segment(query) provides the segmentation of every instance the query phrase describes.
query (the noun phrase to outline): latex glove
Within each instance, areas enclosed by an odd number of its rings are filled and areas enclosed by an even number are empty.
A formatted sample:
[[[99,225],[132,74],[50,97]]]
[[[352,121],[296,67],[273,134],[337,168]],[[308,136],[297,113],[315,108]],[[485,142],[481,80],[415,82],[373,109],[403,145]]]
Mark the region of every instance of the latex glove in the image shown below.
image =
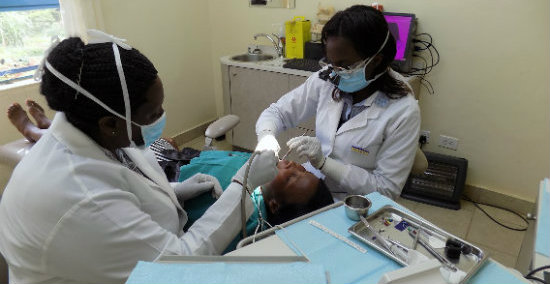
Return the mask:
[[[278,173],[277,165],[278,159],[275,155],[273,151],[262,151],[255,155],[250,168],[247,180],[248,188],[252,190],[261,185],[271,182],[275,178]],[[232,179],[235,180],[242,184],[244,180],[245,171],[247,167],[250,162],[250,160],[242,166]]]
[[[321,144],[318,138],[314,137],[305,136],[295,137],[291,139],[286,143],[289,148],[300,156],[305,157],[310,161],[311,165],[318,169],[319,169],[323,166],[325,161],[325,157],[322,151]]]
[[[183,201],[188,200],[197,196],[203,193],[210,191],[213,198],[217,199],[223,194],[223,190],[218,180],[213,176],[205,174],[198,173],[187,179],[182,182],[175,183],[171,183],[172,186],[178,199]]]
[[[271,131],[263,131],[265,132],[261,132],[258,136],[258,143],[255,150],[259,152],[267,150],[268,151],[273,151],[277,157],[280,150],[280,146],[277,140]]]

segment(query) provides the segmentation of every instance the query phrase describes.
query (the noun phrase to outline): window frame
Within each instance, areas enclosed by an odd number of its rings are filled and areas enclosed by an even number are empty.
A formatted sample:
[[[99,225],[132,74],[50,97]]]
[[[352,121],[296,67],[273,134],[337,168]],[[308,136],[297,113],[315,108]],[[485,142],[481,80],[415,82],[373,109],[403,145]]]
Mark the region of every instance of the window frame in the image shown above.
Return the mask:
[[[3,4],[0,4],[0,12],[17,11],[25,10],[42,9],[56,8],[60,8],[59,0],[2,0]]]
[[[17,11],[33,10],[50,9],[60,9],[60,5],[59,0],[2,0],[2,4],[0,4],[0,13],[4,12]],[[28,80],[33,78],[33,74],[20,77],[4,80],[0,82],[0,90],[9,89],[11,85],[15,82],[20,82]],[[30,65],[32,66],[18,67],[2,71],[0,71],[0,76],[18,73],[35,70],[38,68],[38,65]]]

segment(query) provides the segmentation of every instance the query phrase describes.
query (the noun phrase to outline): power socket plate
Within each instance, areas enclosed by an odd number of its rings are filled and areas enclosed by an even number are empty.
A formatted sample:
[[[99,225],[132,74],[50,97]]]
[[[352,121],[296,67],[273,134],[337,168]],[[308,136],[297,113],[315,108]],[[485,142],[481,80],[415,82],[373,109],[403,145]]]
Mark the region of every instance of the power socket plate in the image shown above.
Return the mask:
[[[426,144],[429,144],[430,140],[430,131],[428,130],[421,130],[420,132],[420,136],[422,136],[426,137]]]
[[[439,137],[439,141],[438,146],[444,148],[456,151],[458,147],[458,139],[454,137],[444,135],[440,135]]]

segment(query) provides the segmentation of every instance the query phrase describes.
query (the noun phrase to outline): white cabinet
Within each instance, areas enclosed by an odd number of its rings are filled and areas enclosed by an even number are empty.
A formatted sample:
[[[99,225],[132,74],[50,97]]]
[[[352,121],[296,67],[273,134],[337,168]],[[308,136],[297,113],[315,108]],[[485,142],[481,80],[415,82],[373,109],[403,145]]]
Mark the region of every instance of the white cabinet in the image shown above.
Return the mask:
[[[291,90],[299,86],[303,83],[304,83],[307,78],[307,77],[291,75],[289,77],[289,90]],[[298,126],[305,129],[314,130],[315,130],[315,117],[312,117],[307,121],[303,122]],[[311,135],[309,136],[313,136],[315,135]]]
[[[262,111],[289,91],[303,83],[308,77],[261,70],[222,64],[222,74],[225,110],[225,114],[234,114],[240,116],[240,122],[231,133],[230,137],[232,145],[248,150],[254,150],[257,143],[255,131],[255,125],[258,118]],[[279,134],[277,138],[281,146],[281,155],[287,152],[286,141],[290,138],[301,135],[308,129],[307,135],[314,136],[315,131],[314,117],[312,119],[299,125],[297,128],[291,129]],[[290,157],[296,160],[298,157]]]
[[[233,131],[233,145],[250,150],[253,150],[256,144],[255,124],[262,111],[288,91],[288,75],[286,74],[257,70],[232,66],[229,68],[230,76],[230,113],[234,114],[239,116],[241,121]]]

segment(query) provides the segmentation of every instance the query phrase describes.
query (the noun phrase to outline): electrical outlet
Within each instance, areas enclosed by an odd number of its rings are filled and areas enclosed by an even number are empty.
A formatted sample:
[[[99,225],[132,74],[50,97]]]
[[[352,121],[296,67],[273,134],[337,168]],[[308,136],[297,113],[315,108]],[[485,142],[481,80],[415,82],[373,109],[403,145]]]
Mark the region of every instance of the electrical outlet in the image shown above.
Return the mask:
[[[449,149],[454,150],[456,151],[458,147],[458,140],[457,138],[444,135],[440,135],[439,138],[439,142],[438,146],[440,147]]]
[[[426,144],[428,144],[430,140],[430,131],[428,130],[421,130],[420,133],[421,138],[423,135],[426,139]]]

